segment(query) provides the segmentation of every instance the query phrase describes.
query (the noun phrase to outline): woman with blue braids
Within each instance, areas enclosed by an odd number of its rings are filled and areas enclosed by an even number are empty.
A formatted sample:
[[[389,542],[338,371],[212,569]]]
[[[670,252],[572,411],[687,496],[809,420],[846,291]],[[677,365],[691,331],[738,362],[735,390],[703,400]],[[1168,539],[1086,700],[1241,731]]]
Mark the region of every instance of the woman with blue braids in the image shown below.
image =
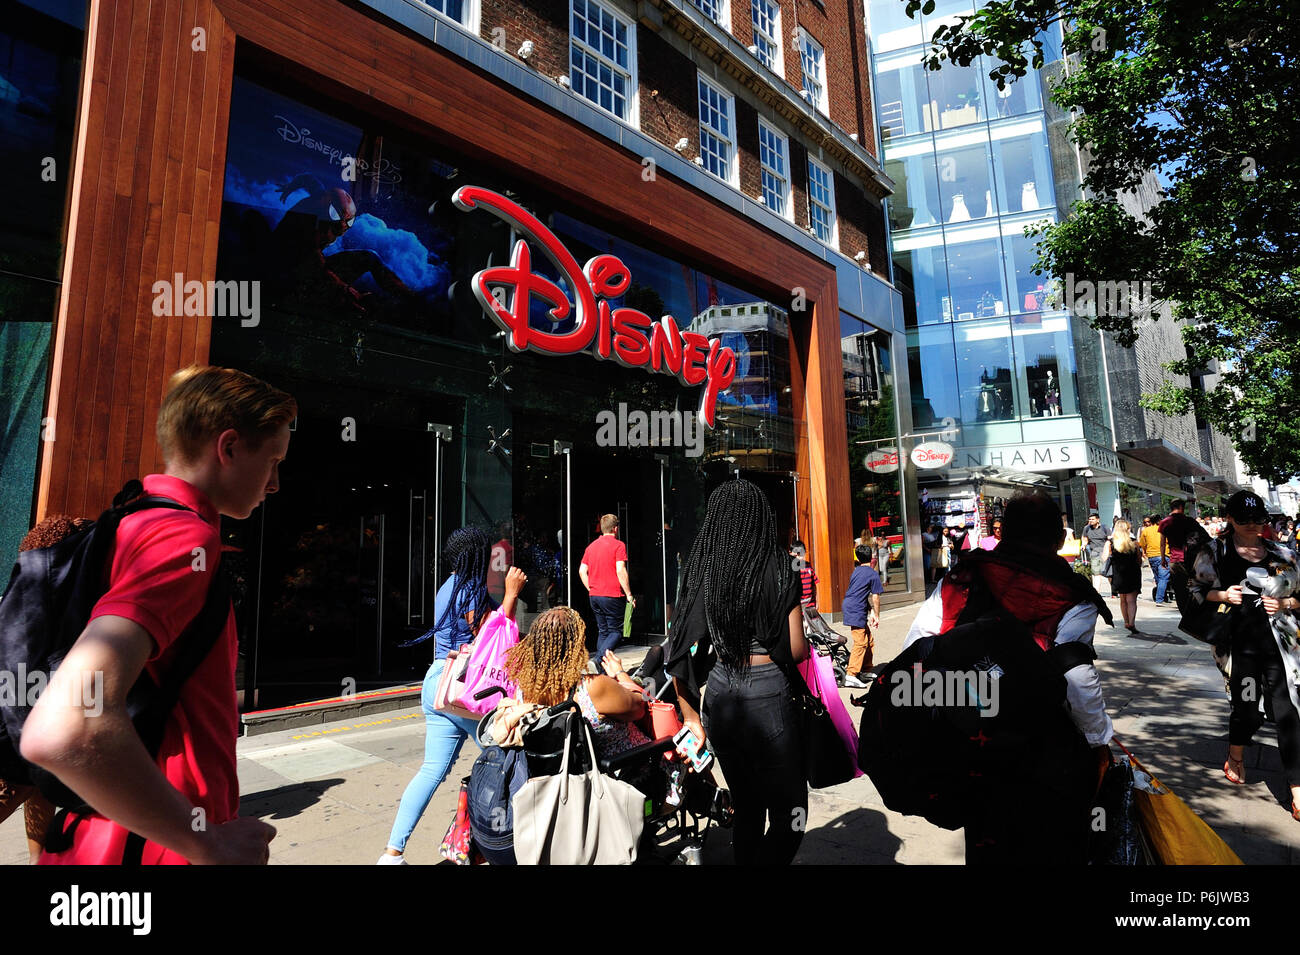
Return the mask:
[[[385,852],[377,864],[403,865],[406,844],[432,797],[454,763],[466,738],[475,735],[476,721],[437,711],[433,704],[448,652],[472,641],[481,623],[497,605],[488,594],[486,583],[492,541],[480,528],[467,527],[454,531],[448,539],[444,555],[453,572],[438,590],[435,602],[435,626],[413,643],[434,639],[434,658],[423,683],[422,704],[426,720],[425,761],[403,794]],[[521,570],[512,566],[506,575],[504,596],[499,609],[513,620],[516,599],[527,578]]]

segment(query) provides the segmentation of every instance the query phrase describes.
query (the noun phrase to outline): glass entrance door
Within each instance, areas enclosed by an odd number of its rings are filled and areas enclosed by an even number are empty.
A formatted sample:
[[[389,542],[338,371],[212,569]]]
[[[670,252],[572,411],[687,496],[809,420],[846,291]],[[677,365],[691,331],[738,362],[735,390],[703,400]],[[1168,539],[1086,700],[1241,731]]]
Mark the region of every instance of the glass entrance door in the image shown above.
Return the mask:
[[[227,543],[237,558],[239,602],[246,686],[257,687],[256,699],[246,698],[245,708],[261,708],[420,679],[430,661],[431,643],[401,646],[432,627],[437,586],[444,574],[438,543],[448,531],[445,514],[459,514],[459,481],[445,479],[460,453],[450,425],[463,412],[431,402],[389,422],[377,414],[356,425],[352,440],[342,440],[338,417],[328,414],[299,416],[282,475],[282,492],[268,497],[255,520],[231,523]]]

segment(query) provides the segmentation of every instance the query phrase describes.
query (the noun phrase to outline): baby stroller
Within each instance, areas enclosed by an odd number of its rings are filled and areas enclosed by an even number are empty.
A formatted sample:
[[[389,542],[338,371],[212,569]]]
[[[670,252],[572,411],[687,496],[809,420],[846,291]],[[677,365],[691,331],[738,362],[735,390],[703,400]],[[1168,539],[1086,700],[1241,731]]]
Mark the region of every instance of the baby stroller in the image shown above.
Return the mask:
[[[511,794],[528,778],[559,774],[568,744],[571,773],[586,773],[592,769],[584,735],[572,722],[585,720],[576,702],[570,700],[531,714],[522,725],[522,747],[508,750],[498,746],[491,733],[495,709],[480,720],[477,737],[484,751],[475,764],[470,779],[471,802],[470,819],[475,842],[487,861],[497,864],[515,864],[512,842],[513,821],[508,814]],[[686,771],[680,758],[671,757],[676,746],[673,735],[665,735],[608,759],[598,759],[598,770],[633,786],[645,794],[648,806],[637,854],[637,864],[698,864],[712,825],[730,826],[732,814],[728,792],[715,784],[710,774],[700,775]],[[671,682],[657,683],[660,698],[671,691]],[[662,652],[653,660],[646,658],[652,669],[662,668]],[[633,677],[650,681],[645,663]],[[480,699],[503,690],[493,687],[479,694]]]
[[[833,629],[814,607],[801,603],[805,636],[814,651],[821,655],[830,657],[833,667],[837,685],[843,686],[850,657],[847,645],[847,638]]]

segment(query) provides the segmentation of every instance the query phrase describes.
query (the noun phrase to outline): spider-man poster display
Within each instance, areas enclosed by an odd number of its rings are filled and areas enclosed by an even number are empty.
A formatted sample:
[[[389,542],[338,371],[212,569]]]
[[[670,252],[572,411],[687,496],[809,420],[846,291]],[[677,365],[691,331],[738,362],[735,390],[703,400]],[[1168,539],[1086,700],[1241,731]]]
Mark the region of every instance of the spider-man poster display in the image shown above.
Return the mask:
[[[453,281],[448,258],[453,239],[449,230],[435,222],[434,199],[458,170],[377,135],[239,77],[232,92],[219,264],[220,278],[261,282],[261,302],[274,311],[321,320],[380,321],[433,331],[450,311],[448,291]]]

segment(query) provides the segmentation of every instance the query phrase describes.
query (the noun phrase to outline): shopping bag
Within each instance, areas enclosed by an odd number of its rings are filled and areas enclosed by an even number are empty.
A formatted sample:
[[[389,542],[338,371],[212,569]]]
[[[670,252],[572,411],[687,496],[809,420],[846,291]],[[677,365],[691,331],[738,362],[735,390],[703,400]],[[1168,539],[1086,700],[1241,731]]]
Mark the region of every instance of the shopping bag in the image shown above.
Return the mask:
[[[852,765],[852,779],[864,775],[857,762],[858,736],[852,720],[841,698],[830,658],[811,651],[809,658],[799,665],[799,671],[813,695],[822,702],[841,741],[849,754]]]
[[[591,767],[598,765],[591,730],[586,720],[575,714],[570,717],[561,768],[557,775],[530,778],[513,796],[515,854],[519,865],[557,865],[632,864],[644,823],[646,797],[632,786],[592,769],[584,774],[570,774],[570,755],[574,748],[573,733],[580,734],[586,746]]]
[[[452,696],[453,688],[457,694],[463,689],[465,673],[468,667],[470,657],[468,645],[460,650],[452,650],[448,653],[435,695],[434,709],[440,712],[473,719],[478,715],[457,704]]]
[[[632,631],[632,618],[635,607],[629,600],[626,604],[622,632],[623,639],[630,639]]]
[[[507,651],[519,642],[519,632],[516,622],[497,610],[487,616],[472,645],[462,650],[468,657],[462,682],[453,682],[449,690],[449,699],[478,717],[492,710],[504,699],[509,699],[514,695],[516,687],[506,677],[505,664]],[[502,694],[490,694],[482,699],[474,699],[478,692],[500,687]]]
[[[471,827],[468,809],[468,792],[469,776],[461,780],[458,797],[456,814],[440,845],[440,854],[445,858],[459,865],[468,865],[472,863]]]
[[[1165,865],[1243,865],[1242,861],[1222,839],[1172,791],[1147,771],[1137,759],[1125,749],[1132,765],[1134,778],[1134,800],[1146,840],[1157,863]]]
[[[1120,757],[1107,769],[1094,801],[1092,812],[1093,823],[1089,833],[1089,865],[1146,865],[1151,863],[1142,838],[1141,823],[1136,806],[1133,769],[1126,757]]]

